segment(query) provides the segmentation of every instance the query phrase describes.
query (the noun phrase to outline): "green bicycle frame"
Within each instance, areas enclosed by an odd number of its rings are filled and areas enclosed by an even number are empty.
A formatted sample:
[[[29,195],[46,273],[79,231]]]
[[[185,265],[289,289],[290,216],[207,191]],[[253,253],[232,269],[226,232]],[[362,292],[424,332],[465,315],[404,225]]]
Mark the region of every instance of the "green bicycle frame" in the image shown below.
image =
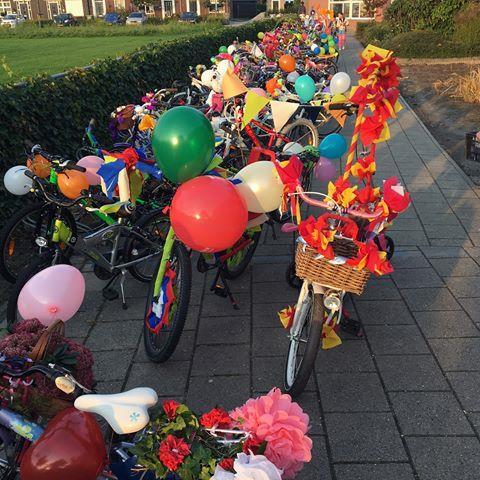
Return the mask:
[[[166,271],[167,263],[170,259],[175,240],[174,237],[175,236],[173,228],[170,226],[164,245],[159,267],[155,281],[154,288],[153,296],[155,297],[159,295],[164,276]]]

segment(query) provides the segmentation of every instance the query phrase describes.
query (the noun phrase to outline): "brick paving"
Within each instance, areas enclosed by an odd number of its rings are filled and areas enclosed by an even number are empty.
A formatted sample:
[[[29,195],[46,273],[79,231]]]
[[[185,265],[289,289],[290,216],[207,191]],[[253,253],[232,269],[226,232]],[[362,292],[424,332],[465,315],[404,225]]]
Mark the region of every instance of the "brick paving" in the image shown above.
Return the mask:
[[[371,280],[364,295],[346,301],[351,315],[364,323],[364,338],[344,336],[344,344],[332,351],[319,351],[315,372],[299,401],[311,417],[315,458],[298,477],[304,480],[425,480],[478,479],[480,470],[480,403],[477,387],[480,381],[480,193],[441,148],[407,105],[391,126],[392,139],[378,148],[378,177],[397,175],[412,193],[413,205],[395,224],[391,233],[397,247],[394,259],[395,272],[391,276]],[[276,241],[267,229],[249,270],[231,285],[242,308],[236,312],[226,300],[209,293],[210,276],[194,273],[192,299],[185,332],[171,361],[161,365],[150,363],[145,355],[141,335],[146,286],[131,279],[128,283],[129,308],[124,312],[118,301],[108,302],[101,297],[102,282],[86,271],[88,292],[81,312],[67,324],[69,335],[81,340],[94,351],[100,390],[114,392],[142,385],[154,387],[161,396],[188,402],[195,409],[206,409],[218,403],[228,408],[238,405],[251,396],[282,385],[287,338],[277,319],[277,311],[295,300],[297,292],[289,288],[283,277],[292,253],[292,238],[281,233]],[[353,75],[360,46],[353,38],[341,59],[341,68]]]

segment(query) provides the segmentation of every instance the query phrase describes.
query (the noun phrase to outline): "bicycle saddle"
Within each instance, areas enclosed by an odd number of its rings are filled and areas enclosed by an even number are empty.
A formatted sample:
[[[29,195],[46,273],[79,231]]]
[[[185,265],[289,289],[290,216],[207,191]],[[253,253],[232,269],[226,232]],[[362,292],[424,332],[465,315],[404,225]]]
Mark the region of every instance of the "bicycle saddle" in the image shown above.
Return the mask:
[[[149,420],[148,408],[153,406],[158,402],[158,397],[155,391],[150,388],[135,388],[128,391],[116,394],[109,394],[105,395],[95,394],[82,395],[75,400],[74,406],[79,410],[94,413],[103,417],[117,434],[127,434],[137,432],[146,426]]]

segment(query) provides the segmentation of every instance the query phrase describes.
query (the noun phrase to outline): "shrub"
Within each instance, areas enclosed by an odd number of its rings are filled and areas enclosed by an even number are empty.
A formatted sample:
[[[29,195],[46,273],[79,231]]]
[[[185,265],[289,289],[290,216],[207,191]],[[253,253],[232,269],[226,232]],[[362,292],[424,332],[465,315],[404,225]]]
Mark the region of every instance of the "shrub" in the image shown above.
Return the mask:
[[[369,22],[359,30],[357,24],[357,30],[356,34],[358,39],[365,45],[370,44],[381,46],[387,40],[393,36],[393,32],[391,27],[388,22],[383,22],[379,23],[375,22]]]
[[[480,3],[470,3],[466,8],[455,16],[455,20],[454,33],[453,37],[457,42],[461,42],[471,46],[480,45]]]
[[[444,33],[452,33],[454,28],[454,16],[467,5],[468,0],[443,0],[435,6],[432,12],[431,21],[431,28],[437,31],[440,31]]]

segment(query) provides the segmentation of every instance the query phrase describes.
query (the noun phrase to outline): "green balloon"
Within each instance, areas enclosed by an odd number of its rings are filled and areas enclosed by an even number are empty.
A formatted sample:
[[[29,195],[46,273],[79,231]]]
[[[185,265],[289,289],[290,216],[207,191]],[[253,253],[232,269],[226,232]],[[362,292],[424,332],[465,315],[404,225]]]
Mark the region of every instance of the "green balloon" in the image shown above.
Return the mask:
[[[219,49],[219,53],[228,53],[228,50],[226,46],[221,46]]]
[[[216,57],[212,56],[210,59],[211,63],[215,63],[216,61]]]
[[[157,165],[162,171],[166,178],[175,183],[182,183],[203,173],[210,163],[213,157],[215,143],[214,134],[211,124],[204,114],[191,107],[179,106],[166,111],[159,119],[153,132],[152,141],[152,146]]]

